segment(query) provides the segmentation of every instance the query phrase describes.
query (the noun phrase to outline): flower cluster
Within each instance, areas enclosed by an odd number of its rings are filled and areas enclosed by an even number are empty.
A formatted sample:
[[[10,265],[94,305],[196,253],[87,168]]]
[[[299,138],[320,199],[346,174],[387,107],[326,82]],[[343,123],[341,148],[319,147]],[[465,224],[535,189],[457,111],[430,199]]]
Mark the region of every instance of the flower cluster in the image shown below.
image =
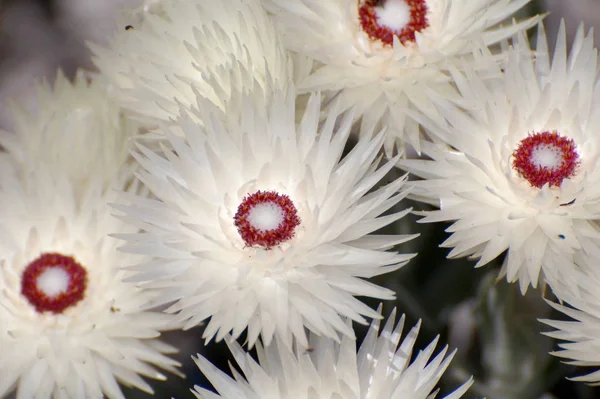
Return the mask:
[[[153,393],[146,378],[164,380],[161,370],[180,375],[173,347],[159,338],[163,331],[201,326],[204,343],[225,340],[242,373],[232,367],[232,378],[201,355],[193,360],[218,392],[195,386],[196,398],[290,399],[295,398],[430,399],[456,352],[434,354],[439,337],[414,356],[420,321],[401,342],[404,315],[395,326],[395,309],[381,331],[382,307],[371,309],[369,299],[394,300],[395,292],[374,278],[404,268],[415,255],[401,246],[419,234],[400,234],[392,227],[412,211],[422,222],[452,222],[442,246],[452,248],[448,256],[476,259],[475,267],[502,262],[500,276],[526,290],[548,285],[562,304],[549,304],[577,321],[543,321],[557,330],[545,334],[568,341],[557,354],[583,365],[600,366],[599,325],[600,193],[599,144],[595,130],[600,124],[600,77],[593,39],[581,26],[568,54],[563,23],[551,58],[541,15],[516,20],[515,16],[530,0],[153,0],[120,15],[119,28],[107,48],[91,44],[98,73],[78,73],[72,83],[60,72],[53,85],[39,85],[40,113],[30,115],[15,104],[16,132],[0,135],[0,237],[0,397],[15,391],[18,398],[125,397],[119,384]],[[444,399],[460,399],[474,383],[469,374],[453,372],[459,386]],[[371,327],[358,349],[354,323]],[[526,31],[537,24],[536,47],[530,47]],[[404,207],[407,198],[439,209]],[[600,371],[579,379],[600,383]],[[256,350],[258,361],[245,351]]]

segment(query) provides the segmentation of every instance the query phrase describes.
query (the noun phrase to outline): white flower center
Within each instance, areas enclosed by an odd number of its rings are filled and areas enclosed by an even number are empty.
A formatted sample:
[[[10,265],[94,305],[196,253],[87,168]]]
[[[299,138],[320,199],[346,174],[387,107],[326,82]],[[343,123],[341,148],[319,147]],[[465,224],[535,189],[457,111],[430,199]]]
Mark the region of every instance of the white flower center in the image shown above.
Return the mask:
[[[268,231],[276,229],[280,226],[284,219],[284,211],[278,204],[266,202],[268,203],[259,203],[250,209],[247,219],[251,226],[258,230]]]
[[[69,274],[62,267],[49,267],[38,276],[36,280],[37,288],[47,296],[53,298],[67,291],[69,286],[70,278]]]
[[[563,153],[559,147],[553,145],[545,144],[540,144],[531,152],[530,159],[531,163],[535,166],[539,168],[544,168],[552,170],[559,168],[561,166],[563,159]]]
[[[378,23],[380,26],[384,26],[396,31],[401,30],[411,21],[410,8],[404,0],[386,0],[383,5],[374,8],[377,18]]]

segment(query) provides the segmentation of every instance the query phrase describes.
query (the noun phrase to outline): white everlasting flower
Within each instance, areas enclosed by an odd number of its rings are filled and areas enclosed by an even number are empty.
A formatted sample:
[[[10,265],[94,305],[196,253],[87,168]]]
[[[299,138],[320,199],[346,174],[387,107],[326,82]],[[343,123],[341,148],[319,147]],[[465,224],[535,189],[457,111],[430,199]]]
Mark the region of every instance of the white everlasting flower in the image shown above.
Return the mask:
[[[353,331],[342,320],[342,315],[366,324],[364,317],[380,317],[377,313],[358,300],[354,295],[391,299],[394,292],[367,282],[367,278],[395,270],[406,263],[412,256],[385,251],[413,236],[368,234],[399,219],[410,210],[380,217],[405,196],[404,177],[370,192],[398,158],[379,167],[377,156],[383,141],[383,134],[359,142],[351,152],[340,160],[353,122],[352,114],[342,117],[333,107],[324,125],[319,129],[320,99],[317,95],[309,100],[302,122],[296,128],[294,93],[286,95],[276,94],[266,119],[253,97],[246,97],[240,118],[225,117],[207,101],[199,105],[204,126],[193,123],[187,117],[181,121],[184,138],[165,133],[174,151],[164,150],[165,158],[141,146],[137,158],[144,170],[139,176],[159,200],[132,199],[132,205],[119,207],[124,213],[123,218],[144,230],[142,234],[124,236],[128,243],[122,249],[153,256],[153,261],[138,266],[137,281],[147,281],[146,286],[160,291],[159,304],[176,301],[167,311],[178,312],[188,329],[208,318],[204,338],[221,340],[231,331],[236,338],[248,327],[248,342],[253,345],[260,333],[268,346],[274,334],[290,344],[291,334],[307,346],[304,327],[327,337],[336,337],[338,331],[353,337]]]
[[[353,106],[371,122],[381,119],[389,129],[385,147],[389,155],[400,138],[406,138],[414,148],[419,148],[418,124],[406,116],[405,108],[416,108],[424,111],[431,108],[428,91],[433,90],[447,97],[455,96],[446,71],[450,65],[466,62],[462,58],[482,46],[489,46],[535,24],[538,17],[516,24],[499,27],[498,23],[503,22],[531,0],[477,0],[459,1],[437,0],[262,0],[266,7],[274,16],[287,48],[316,60],[317,64],[312,73],[298,85],[301,91],[324,91],[331,96],[339,96],[345,108]]]
[[[169,316],[163,313],[139,310],[153,295],[121,281],[129,274],[119,269],[141,260],[139,256],[116,252],[118,240],[108,237],[108,233],[134,231],[131,227],[111,216],[111,208],[105,203],[116,199],[113,191],[106,192],[102,180],[90,181],[81,203],[75,199],[74,188],[67,179],[55,178],[45,171],[39,170],[29,175],[26,183],[15,175],[5,174],[0,185],[0,304],[0,398],[16,388],[17,399],[42,398],[124,398],[118,383],[152,393],[152,388],[142,377],[162,380],[166,378],[157,367],[177,374],[178,363],[165,355],[177,351],[172,347],[156,339],[162,330],[176,328]]]
[[[275,32],[272,22],[257,0],[166,0],[145,5],[143,13],[131,13],[128,18],[123,18],[122,26],[107,48],[92,46],[96,64],[115,86],[116,98],[124,107],[135,112],[143,119],[150,122],[167,121],[178,116],[179,106],[190,107],[196,104],[196,96],[206,97],[223,109],[228,103],[232,90],[246,88],[256,85],[262,87],[272,80],[284,89],[291,78],[288,57]]]
[[[535,57],[530,56],[528,42],[522,34],[509,52],[504,78],[483,83],[475,74],[454,74],[468,109],[460,109],[443,99],[438,99],[438,109],[444,118],[435,121],[423,116],[420,120],[431,135],[449,144],[424,144],[423,151],[431,160],[404,161],[404,168],[427,180],[414,183],[416,197],[440,205],[440,210],[428,212],[422,222],[457,221],[447,229],[453,235],[441,245],[453,248],[448,257],[470,256],[480,258],[476,266],[483,266],[508,250],[502,272],[510,283],[519,280],[522,291],[537,284],[541,273],[550,282],[562,279],[570,274],[573,257],[578,251],[589,253],[596,250],[598,233],[590,220],[599,217],[600,169],[596,167],[600,151],[597,128],[600,123],[600,90],[597,67],[597,54],[591,37],[580,27],[570,54],[567,58],[564,25],[561,25],[553,59],[550,63],[543,27],[539,29]]]
[[[128,156],[127,140],[138,132],[137,124],[126,119],[119,107],[110,99],[109,88],[100,80],[90,81],[83,71],[79,71],[72,83],[60,71],[52,87],[46,81],[38,85],[38,112],[32,115],[17,104],[13,106],[15,132],[0,134],[0,143],[7,151],[8,157],[26,172],[42,165],[57,175],[66,175],[77,186],[87,184],[88,179],[102,179],[108,183],[113,179],[123,165]]]
[[[401,343],[401,337],[405,319],[403,315],[395,327],[395,308],[380,334],[380,320],[373,321],[357,354],[355,341],[345,335],[339,343],[327,338],[311,334],[309,342],[310,349],[298,348],[293,352],[275,342],[265,348],[257,344],[258,363],[231,338],[226,341],[245,378],[232,368],[235,380],[221,371],[200,355],[195,360],[200,370],[216,389],[219,395],[197,386],[193,392],[198,399],[238,398],[247,399],[434,399],[438,391],[434,389],[453,358],[455,351],[446,357],[447,346],[432,358],[439,337],[418,353],[415,359],[411,362],[412,353],[421,323],[415,325]],[[457,399],[462,397],[472,384],[471,379],[442,399]]]
[[[553,291],[561,302],[565,302],[569,305],[549,302],[552,307],[573,319],[569,321],[557,320],[540,320],[557,330],[544,334],[561,341],[567,341],[559,344],[560,350],[551,353],[561,358],[568,359],[568,363],[574,365],[599,368],[600,364],[600,300],[600,274],[598,257],[589,257],[580,264],[583,270],[574,270],[570,278],[577,284],[569,284],[562,282],[553,286]],[[569,379],[590,383],[594,385],[600,385],[600,369],[581,376]]]

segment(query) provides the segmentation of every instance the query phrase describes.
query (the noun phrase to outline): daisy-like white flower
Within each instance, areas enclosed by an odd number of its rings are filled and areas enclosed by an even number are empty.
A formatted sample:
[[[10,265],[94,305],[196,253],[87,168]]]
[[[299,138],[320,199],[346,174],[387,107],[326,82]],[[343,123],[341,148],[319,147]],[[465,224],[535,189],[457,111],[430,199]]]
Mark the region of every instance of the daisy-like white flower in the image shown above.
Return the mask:
[[[122,19],[122,26],[107,48],[92,45],[96,64],[115,86],[116,98],[124,107],[137,113],[140,118],[149,122],[166,121],[179,115],[179,106],[190,107],[196,104],[196,96],[206,97],[223,109],[228,103],[232,90],[256,86],[261,87],[272,80],[283,88],[291,78],[290,64],[286,53],[275,32],[272,22],[257,0],[166,0],[148,4],[143,8],[144,12],[132,13]]]
[[[201,371],[215,387],[219,395],[197,386],[193,392],[198,399],[236,398],[245,399],[328,399],[336,398],[353,399],[433,399],[438,392],[434,389],[453,358],[455,351],[446,357],[447,346],[431,359],[437,345],[439,337],[432,342],[411,361],[414,346],[420,327],[419,322],[401,342],[401,337],[405,319],[403,314],[398,324],[394,326],[396,312],[394,308],[380,334],[380,320],[374,320],[358,352],[354,340],[346,336],[338,343],[330,339],[311,334],[309,341],[310,349],[296,348],[293,352],[275,342],[265,348],[257,344],[258,363],[231,338],[226,341],[246,379],[232,368],[235,379],[228,376],[199,354],[195,361]],[[462,397],[472,384],[471,379],[442,399],[457,399]]]
[[[483,266],[508,249],[502,272],[510,283],[519,280],[522,291],[537,284],[541,273],[550,282],[569,277],[574,254],[579,250],[589,254],[596,250],[598,233],[590,220],[599,217],[600,169],[596,167],[600,151],[596,128],[600,122],[600,96],[596,51],[591,37],[580,27],[570,55],[566,53],[564,23],[560,28],[552,62],[550,62],[543,26],[539,27],[535,57],[529,56],[530,48],[524,35],[519,35],[514,48],[510,49],[503,79],[483,82],[474,74],[454,74],[466,104],[472,104],[465,112],[441,97],[436,101],[443,118],[433,120],[423,116],[419,118],[431,136],[444,140],[447,144],[424,143],[423,152],[432,160],[409,160],[401,162],[407,170],[427,180],[415,182],[415,195],[425,201],[438,204],[441,210],[427,212],[423,222],[457,221],[446,230],[454,234],[441,245],[453,248],[448,257],[472,256],[479,259],[476,266]]]
[[[323,127],[319,128],[320,98],[317,94],[309,100],[302,122],[296,127],[294,92],[276,93],[267,118],[262,117],[261,105],[250,96],[240,103],[246,105],[239,117],[226,116],[208,101],[199,104],[203,127],[184,117],[181,121],[184,138],[165,132],[173,151],[164,149],[164,158],[142,146],[136,158],[144,170],[139,177],[159,200],[133,198],[131,206],[120,206],[124,219],[145,231],[140,234],[122,236],[129,242],[121,249],[152,256],[153,260],[135,267],[140,272],[134,279],[160,291],[156,304],[175,302],[167,311],[176,312],[188,329],[210,317],[204,332],[204,338],[221,340],[231,331],[236,338],[247,328],[250,346],[260,334],[268,346],[275,334],[290,345],[292,334],[306,347],[305,327],[323,336],[337,337],[337,331],[353,337],[353,331],[342,320],[342,316],[367,324],[363,316],[380,317],[354,296],[364,296],[392,299],[394,292],[367,282],[367,278],[395,270],[405,264],[412,256],[385,250],[414,237],[399,235],[368,235],[404,216],[410,210],[379,216],[405,197],[404,176],[375,190],[376,183],[392,168],[397,158],[380,166],[377,157],[383,141],[383,133],[358,142],[352,151],[340,160],[353,122],[352,114],[342,115],[333,107]]]
[[[13,109],[15,130],[14,134],[6,132],[0,135],[0,143],[7,151],[8,157],[26,171],[43,164],[57,175],[67,175],[75,184],[85,186],[89,178],[102,179],[108,183],[116,176],[128,156],[127,140],[138,132],[138,125],[126,119],[119,107],[110,98],[109,89],[101,79],[90,81],[83,71],[79,71],[72,83],[60,71],[53,85],[43,82],[38,85],[37,114],[31,114],[17,104],[13,104]]]
[[[142,377],[162,380],[166,378],[158,368],[177,373],[178,363],[167,356],[177,350],[157,339],[161,331],[178,327],[169,316],[160,312],[141,311],[141,306],[152,298],[152,294],[122,281],[129,273],[120,268],[140,261],[140,256],[121,253],[115,250],[119,241],[106,235],[115,232],[132,232],[132,228],[112,216],[107,201],[115,201],[114,190],[107,191],[102,180],[90,181],[81,201],[77,201],[72,183],[65,178],[54,178],[46,169],[33,172],[24,180],[16,173],[3,175],[0,187],[0,258],[2,262],[0,268],[0,398],[16,389],[17,398],[124,398],[118,383],[152,393],[152,388]]]
[[[600,337],[598,333],[600,329],[600,292],[598,288],[600,284],[599,257],[587,257],[580,261],[581,270],[572,271],[571,278],[576,284],[568,284],[562,281],[552,286],[553,291],[561,302],[569,305],[548,302],[552,307],[573,319],[569,321],[550,320],[546,319],[541,321],[557,330],[544,334],[561,341],[568,341],[559,344],[560,350],[551,353],[554,355],[569,360],[568,363],[573,365],[600,368]],[[572,378],[572,380],[585,382],[595,385],[600,385],[600,369],[584,375]]]
[[[454,96],[446,69],[451,65],[464,62],[461,58],[479,47],[491,45],[511,36],[516,32],[534,25],[538,17],[501,28],[497,24],[507,19],[530,0],[479,0],[459,1],[437,0],[262,0],[266,7],[274,16],[287,48],[316,60],[317,64],[312,73],[298,84],[301,92],[323,91],[332,96],[338,96],[345,107],[353,106],[371,122],[381,119],[384,125],[389,127],[385,148],[389,155],[401,137],[407,139],[414,148],[419,148],[419,124],[406,116],[404,109],[408,107],[423,110],[431,108],[427,92],[432,89],[448,97]]]

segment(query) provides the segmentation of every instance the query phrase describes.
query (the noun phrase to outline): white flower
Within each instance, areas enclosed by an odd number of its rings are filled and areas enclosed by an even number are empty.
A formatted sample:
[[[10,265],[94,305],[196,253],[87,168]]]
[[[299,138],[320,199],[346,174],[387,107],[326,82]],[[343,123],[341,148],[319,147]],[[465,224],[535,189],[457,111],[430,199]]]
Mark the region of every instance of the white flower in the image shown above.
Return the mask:
[[[114,191],[105,191],[103,181],[90,181],[82,201],[76,201],[72,184],[66,179],[54,178],[43,169],[29,175],[25,183],[15,174],[5,174],[0,185],[0,309],[0,398],[16,388],[18,399],[39,398],[124,398],[118,383],[151,392],[152,388],[142,377],[162,380],[166,378],[157,368],[177,373],[178,363],[165,355],[177,350],[156,339],[161,331],[178,327],[168,315],[159,312],[141,311],[140,307],[152,298],[152,294],[121,281],[131,273],[119,269],[140,261],[140,257],[116,252],[118,241],[106,235],[113,232],[131,232],[135,230],[112,216],[107,201],[115,201]]]
[[[557,330],[543,334],[565,342],[559,344],[560,350],[550,353],[556,356],[569,360],[568,364],[598,368],[600,364],[600,289],[600,272],[598,268],[600,257],[588,257],[579,264],[583,270],[574,270],[570,277],[571,282],[561,282],[553,285],[553,291],[561,302],[565,302],[571,306],[549,302],[552,307],[575,320],[568,321],[560,320],[539,320]],[[600,385],[600,369],[581,376],[569,379]],[[571,284],[574,280],[575,284]]]
[[[88,179],[102,179],[109,183],[116,175],[123,165],[128,156],[127,140],[138,132],[137,124],[126,119],[117,105],[109,99],[109,88],[100,80],[90,81],[83,71],[78,71],[72,84],[60,71],[52,87],[46,81],[38,85],[38,112],[32,115],[15,103],[13,108],[15,132],[0,134],[0,143],[8,152],[8,157],[22,168],[25,174],[30,170],[43,167],[53,171],[54,175],[65,175],[77,185],[85,185]]]
[[[388,155],[404,135],[413,147],[419,148],[419,125],[405,114],[406,107],[424,110],[431,108],[428,90],[433,90],[450,98],[455,97],[446,72],[449,66],[465,62],[462,58],[482,46],[489,46],[535,24],[539,17],[504,27],[496,25],[511,16],[530,0],[477,0],[459,1],[437,0],[304,0],[262,0],[267,9],[273,13],[278,26],[282,30],[284,43],[291,50],[315,59],[318,63],[312,74],[298,84],[301,91],[327,91],[330,96],[338,95],[345,107],[353,106],[371,122],[382,118],[383,124],[389,127],[385,148]],[[478,64],[482,60],[471,59]]]
[[[306,346],[305,327],[324,336],[335,337],[338,331],[353,337],[353,331],[342,322],[342,315],[366,324],[364,317],[380,316],[353,296],[357,295],[388,299],[394,298],[394,292],[370,283],[364,279],[395,270],[405,264],[412,256],[384,251],[414,236],[367,235],[401,218],[410,210],[379,217],[406,196],[403,177],[369,193],[395,163],[389,162],[378,168],[377,155],[383,141],[383,134],[359,142],[352,151],[340,161],[353,120],[352,114],[342,117],[333,107],[325,124],[319,129],[320,99],[317,95],[309,100],[302,122],[296,128],[294,93],[276,93],[267,119],[252,97],[246,97],[244,110],[239,118],[225,117],[208,101],[200,104],[205,127],[193,123],[186,117],[181,122],[185,138],[165,132],[173,151],[164,149],[165,158],[141,146],[137,158],[144,170],[139,177],[159,200],[132,199],[132,205],[119,207],[125,214],[123,218],[144,230],[143,234],[126,236],[125,250],[151,255],[155,260],[138,266],[137,281],[149,281],[143,286],[160,290],[159,304],[175,301],[168,311],[177,312],[188,329],[209,318],[203,337],[222,339],[231,331],[236,338],[248,327],[248,341],[252,346],[260,333],[267,345],[275,334],[289,344],[292,333]]]
[[[200,370],[216,389],[220,396],[197,386],[193,392],[198,399],[236,398],[245,399],[329,399],[337,398],[350,399],[433,399],[438,392],[434,388],[450,363],[456,351],[447,356],[447,346],[432,359],[439,337],[432,342],[411,361],[413,349],[420,327],[420,322],[412,329],[400,344],[405,319],[403,315],[395,327],[395,308],[380,334],[380,320],[374,320],[358,352],[354,340],[344,335],[340,343],[311,333],[308,352],[305,348],[297,348],[293,352],[275,342],[265,348],[257,343],[258,363],[233,340],[228,338],[227,343],[245,378],[233,369],[235,380],[218,369],[202,356],[194,359]],[[471,379],[442,399],[457,399],[462,397],[472,384]]]
[[[178,116],[179,106],[190,107],[196,105],[196,95],[206,97],[223,109],[227,107],[231,91],[256,85],[263,88],[272,79],[283,89],[291,78],[287,55],[275,32],[272,22],[257,0],[167,0],[144,7],[145,13],[134,13],[122,20],[122,26],[107,49],[93,45],[96,66],[114,83],[116,93],[115,97],[124,107],[137,113],[147,122],[167,121]]]
[[[566,53],[564,25],[561,25],[554,57],[551,63],[542,26],[537,34],[538,46],[534,58],[529,56],[529,46],[524,36],[520,34],[514,49],[510,49],[503,79],[482,82],[475,74],[454,74],[467,108],[466,112],[443,99],[437,100],[438,108],[444,119],[432,120],[424,116],[418,118],[432,136],[445,141],[448,145],[428,143],[423,145],[423,153],[432,159],[401,162],[405,169],[427,180],[414,183],[417,198],[440,205],[440,211],[427,212],[423,222],[457,221],[447,229],[453,235],[441,245],[453,248],[448,257],[470,256],[480,258],[476,266],[484,266],[508,249],[502,272],[511,283],[518,279],[523,293],[531,283],[535,288],[541,273],[549,282],[560,280],[569,275],[574,255],[579,251],[589,253],[596,250],[599,234],[590,220],[599,217],[600,169],[596,167],[600,151],[597,128],[600,123],[600,94],[597,67],[597,52],[593,46],[593,39],[580,27],[569,58]]]

